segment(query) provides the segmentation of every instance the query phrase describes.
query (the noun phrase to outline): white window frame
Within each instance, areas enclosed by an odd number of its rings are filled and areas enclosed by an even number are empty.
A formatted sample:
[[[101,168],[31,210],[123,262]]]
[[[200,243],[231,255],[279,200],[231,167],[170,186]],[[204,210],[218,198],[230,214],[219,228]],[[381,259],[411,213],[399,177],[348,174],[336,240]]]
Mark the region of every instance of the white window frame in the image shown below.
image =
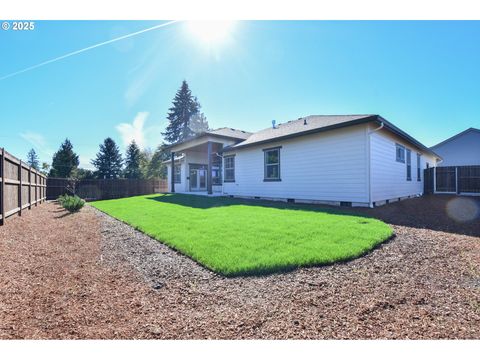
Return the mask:
[[[224,182],[235,182],[235,155],[227,155],[225,156],[224,157]],[[231,178],[228,178],[227,175],[229,172],[229,170],[232,171],[233,175]],[[231,166],[227,167],[227,160],[231,160]]]
[[[419,153],[417,153],[417,181],[421,181],[421,154]]]
[[[281,169],[280,165],[281,161],[281,156],[280,151],[281,147],[275,147],[273,148],[263,149],[264,153],[264,181],[268,182],[269,181],[281,181],[281,175],[280,171]],[[278,167],[278,176],[276,177],[267,177],[268,172],[267,170],[268,166],[273,167],[275,166]],[[267,163],[268,155],[271,152],[277,152],[278,154],[277,159],[278,157],[278,162],[274,163]]]
[[[174,179],[174,183],[179,184],[181,183],[181,164],[177,164],[179,165],[174,165],[173,171],[172,172]],[[177,174],[177,170],[178,168],[178,172]],[[178,175],[178,179],[177,177]]]
[[[406,180],[408,181],[412,181],[412,176],[411,155],[411,151],[410,149],[406,149]]]
[[[406,149],[403,145],[396,143],[395,146],[395,150],[396,150],[395,154],[396,158],[396,162],[405,163],[406,161]],[[399,154],[399,150],[401,150],[401,151]],[[400,153],[401,155],[399,158]]]

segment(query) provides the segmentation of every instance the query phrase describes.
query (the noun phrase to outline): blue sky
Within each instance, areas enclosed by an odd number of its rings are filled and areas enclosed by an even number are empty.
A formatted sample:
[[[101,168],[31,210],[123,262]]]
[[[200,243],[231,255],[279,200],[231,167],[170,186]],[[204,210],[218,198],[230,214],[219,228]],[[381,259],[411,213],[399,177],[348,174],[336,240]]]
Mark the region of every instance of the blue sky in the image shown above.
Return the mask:
[[[70,138],[81,159],[81,166],[87,166],[105,137],[112,136],[124,151],[126,141],[135,138],[145,147],[155,148],[162,141],[161,134],[166,125],[166,114],[173,98],[183,79],[187,80],[193,92],[199,99],[210,126],[214,128],[226,126],[252,131],[270,126],[272,119],[282,122],[313,114],[380,114],[425,144],[430,146],[469,127],[480,127],[480,22],[454,21],[403,22],[375,21],[248,21],[237,22],[222,41],[206,44],[182,23],[177,23],[87,51],[0,81],[0,145],[15,155],[24,158],[31,147],[36,149],[42,161],[50,162],[52,154],[66,137]],[[162,21],[37,21],[33,31],[0,31],[0,77],[73,51],[156,25]]]

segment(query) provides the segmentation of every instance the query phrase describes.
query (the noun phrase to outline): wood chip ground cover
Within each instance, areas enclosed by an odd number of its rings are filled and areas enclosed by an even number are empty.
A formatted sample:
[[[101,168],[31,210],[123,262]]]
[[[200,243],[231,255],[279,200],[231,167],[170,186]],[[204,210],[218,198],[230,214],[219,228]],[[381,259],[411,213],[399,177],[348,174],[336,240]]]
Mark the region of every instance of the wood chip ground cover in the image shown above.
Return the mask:
[[[387,224],[371,217],[352,215],[317,207],[286,204],[279,202],[263,202],[222,197],[209,197],[179,194],[154,194],[150,195],[92,202],[93,206],[120,220],[121,220],[190,257],[212,270],[227,276],[268,274],[297,268],[303,266],[324,265],[359,257],[392,236],[393,231]]]
[[[480,338],[480,231],[478,219],[462,223],[453,221],[444,212],[451,197],[413,199],[372,210],[358,210],[394,223],[396,237],[363,257],[343,264],[297,270],[289,273],[257,277],[224,278],[204,269],[189,259],[122,223],[88,206],[76,214],[68,215],[53,203],[47,203],[9,221],[6,226],[0,227],[0,338],[33,338],[38,339],[63,338],[169,338],[178,339],[201,338],[264,338],[273,339],[296,338]],[[413,221],[410,213],[402,217],[402,210],[409,208],[418,212],[417,222]]]

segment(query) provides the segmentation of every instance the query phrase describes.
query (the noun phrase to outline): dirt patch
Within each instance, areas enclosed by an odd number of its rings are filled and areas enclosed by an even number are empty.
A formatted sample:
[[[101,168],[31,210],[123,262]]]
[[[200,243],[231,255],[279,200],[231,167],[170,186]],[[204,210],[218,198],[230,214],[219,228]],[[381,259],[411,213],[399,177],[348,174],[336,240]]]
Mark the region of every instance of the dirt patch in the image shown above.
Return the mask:
[[[66,216],[56,205],[47,203],[0,228],[0,338],[316,338],[480,338],[480,240],[476,237],[433,230],[419,226],[394,225],[396,237],[364,257],[344,264],[299,270],[288,273],[261,277],[226,279],[216,275],[154,240],[87,206],[78,214]]]

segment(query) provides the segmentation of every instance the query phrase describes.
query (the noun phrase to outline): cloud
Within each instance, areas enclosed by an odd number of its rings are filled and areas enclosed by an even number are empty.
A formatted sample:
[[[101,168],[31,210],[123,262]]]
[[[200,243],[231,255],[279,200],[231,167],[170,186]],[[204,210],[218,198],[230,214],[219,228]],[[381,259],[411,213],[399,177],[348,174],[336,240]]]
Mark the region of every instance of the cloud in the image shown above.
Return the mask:
[[[82,168],[91,170],[95,170],[94,166],[91,163],[91,159],[94,159],[95,157],[96,156],[91,156],[79,155],[79,167]]]
[[[145,132],[144,125],[147,118],[150,112],[139,112],[134,119],[132,124],[128,123],[122,123],[116,126],[116,130],[120,133],[124,146],[127,146],[134,140],[141,149],[144,149],[145,145]]]
[[[53,155],[53,150],[49,147],[43,135],[35,132],[28,131],[26,132],[20,133],[20,136],[25,140],[31,144],[35,150],[49,157]]]

